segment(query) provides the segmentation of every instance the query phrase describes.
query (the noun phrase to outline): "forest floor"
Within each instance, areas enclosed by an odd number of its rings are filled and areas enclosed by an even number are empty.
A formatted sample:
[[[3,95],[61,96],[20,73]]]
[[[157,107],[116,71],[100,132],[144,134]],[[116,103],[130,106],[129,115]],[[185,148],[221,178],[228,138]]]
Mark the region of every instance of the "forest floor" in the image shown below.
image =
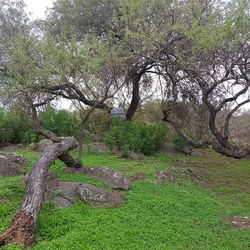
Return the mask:
[[[121,208],[94,208],[80,201],[69,208],[58,208],[49,202],[45,202],[37,223],[36,236],[36,245],[30,249],[44,250],[63,249],[67,250],[94,249],[98,250],[103,249],[172,249],[250,249],[250,230],[238,230],[225,223],[230,216],[238,215],[250,217],[250,159],[244,159],[238,160],[222,156],[210,150],[201,150],[203,157],[194,157],[163,153],[159,153],[139,161],[120,158],[108,153],[92,154],[85,152],[83,159],[84,165],[91,166],[106,166],[114,168],[126,174],[134,181],[131,190],[126,192],[126,202]],[[25,192],[25,186],[21,183],[23,176],[0,178],[0,232],[8,228],[9,222],[22,202]],[[58,175],[60,180],[82,182],[105,187],[100,181],[81,175],[68,174],[63,172],[64,164],[57,160],[50,170]],[[40,154],[26,150],[16,151],[30,160],[29,171]],[[2,249],[21,249],[21,246],[9,245]]]

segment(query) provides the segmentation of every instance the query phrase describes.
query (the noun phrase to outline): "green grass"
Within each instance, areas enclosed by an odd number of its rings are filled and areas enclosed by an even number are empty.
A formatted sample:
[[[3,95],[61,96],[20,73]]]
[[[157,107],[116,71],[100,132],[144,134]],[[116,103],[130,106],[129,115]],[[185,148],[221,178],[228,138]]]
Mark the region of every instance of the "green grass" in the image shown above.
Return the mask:
[[[190,157],[181,157],[187,161],[186,166],[179,166],[174,163],[176,158],[180,158],[180,156],[169,154],[158,154],[138,162],[124,159],[108,154],[85,155],[83,159],[85,165],[98,166],[108,166],[119,170],[131,176],[136,173],[145,173],[145,179],[134,182],[132,189],[126,192],[127,202],[120,208],[93,208],[86,204],[79,202],[73,206],[66,208],[58,208],[49,202],[45,202],[37,223],[36,236],[36,245],[30,249],[44,250],[51,249],[162,249],[250,249],[250,231],[239,231],[224,225],[226,215],[237,214],[250,217],[249,181],[250,177],[250,160],[237,160],[223,157],[211,151],[203,150],[204,157],[200,158]],[[0,199],[6,200],[5,204],[0,205],[0,232],[8,227],[9,221],[21,203],[25,188],[19,183],[22,177],[0,178]],[[80,175],[65,174],[63,171],[64,165],[57,160],[50,170],[59,175],[60,179],[66,181],[80,181],[106,187],[102,183],[94,179]],[[166,170],[172,171],[179,176],[178,185],[167,183],[160,185],[155,184],[156,177],[155,170]],[[201,182],[189,180],[183,175],[183,167],[191,167],[204,177]],[[30,167],[38,156],[28,151],[21,151],[30,161]],[[18,249],[13,245],[8,245],[5,249]]]

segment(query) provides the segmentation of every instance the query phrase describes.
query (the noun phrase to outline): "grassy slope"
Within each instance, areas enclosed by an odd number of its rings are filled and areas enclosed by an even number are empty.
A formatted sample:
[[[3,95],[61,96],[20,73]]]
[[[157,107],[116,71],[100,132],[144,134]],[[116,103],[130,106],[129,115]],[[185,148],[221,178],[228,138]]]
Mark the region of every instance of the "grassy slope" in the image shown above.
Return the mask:
[[[62,209],[54,207],[51,203],[46,202],[38,221],[36,236],[37,245],[31,249],[131,249],[250,249],[250,231],[239,231],[224,225],[226,215],[238,214],[250,217],[250,160],[236,160],[224,157],[209,151],[203,151],[204,157],[200,158],[190,157],[182,157],[187,162],[180,166],[175,166],[174,161],[178,156],[167,154],[159,154],[138,162],[121,159],[108,154],[92,155],[84,155],[84,165],[101,166],[109,166],[120,170],[129,175],[140,172],[146,174],[146,179],[135,182],[131,190],[126,193],[128,200],[122,208],[93,208],[80,202],[71,207]],[[19,184],[22,177],[0,179],[0,200],[8,202],[0,206],[0,232],[8,227],[9,220],[14,214],[21,202],[24,191],[24,186]],[[64,174],[62,170],[64,166],[59,160],[51,169],[60,176],[60,179],[67,181],[80,181],[102,186],[102,183],[93,179],[78,175]],[[156,176],[154,172],[159,169],[163,170],[168,169],[179,175],[179,185],[168,183],[160,185],[155,184]],[[187,180],[183,174],[183,167],[191,167],[204,178],[201,182]],[[22,153],[33,162],[38,156],[24,150]],[[15,249],[14,245],[6,247],[6,249]]]

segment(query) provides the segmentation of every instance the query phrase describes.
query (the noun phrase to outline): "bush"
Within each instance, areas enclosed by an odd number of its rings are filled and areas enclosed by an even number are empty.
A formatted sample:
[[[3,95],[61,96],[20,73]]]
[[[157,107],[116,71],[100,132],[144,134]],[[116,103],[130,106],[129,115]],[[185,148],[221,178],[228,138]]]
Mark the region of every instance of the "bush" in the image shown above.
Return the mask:
[[[51,131],[54,133],[58,136],[77,136],[77,132],[79,128],[80,121],[78,117],[77,113],[66,111],[68,110],[57,110],[53,108],[50,108],[40,114],[40,120],[41,118],[43,128]]]
[[[126,121],[122,121],[119,119],[114,119],[111,126],[110,130],[106,133],[104,137],[104,141],[108,147],[112,150],[116,147],[120,149],[124,156],[128,156],[129,151],[138,152],[142,153],[146,155],[150,155],[154,153],[158,148],[159,144],[163,141],[166,133],[166,127],[162,125],[149,125],[145,123],[137,121],[130,122]]]
[[[177,151],[182,152],[187,145],[188,145],[186,141],[181,135],[177,134],[174,136],[174,143]]]
[[[25,114],[11,110],[7,112],[3,111],[3,109],[0,109],[0,143],[28,143],[37,142],[44,137],[42,137],[33,132],[32,121]],[[73,112],[74,113],[64,110],[58,110],[50,108],[40,114],[39,117],[41,119],[43,128],[51,131],[58,136],[77,136],[77,132],[79,128],[79,123],[78,114]]]

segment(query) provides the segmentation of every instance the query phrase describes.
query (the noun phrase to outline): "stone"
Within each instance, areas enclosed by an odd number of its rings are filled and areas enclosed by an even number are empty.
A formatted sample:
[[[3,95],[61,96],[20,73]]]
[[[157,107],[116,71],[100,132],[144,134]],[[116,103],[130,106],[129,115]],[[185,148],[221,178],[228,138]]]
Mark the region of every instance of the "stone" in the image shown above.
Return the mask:
[[[164,171],[158,170],[156,171],[155,172],[155,173],[158,177],[157,181],[156,179],[156,184],[162,184],[168,181],[172,183],[176,184],[176,179],[173,174],[169,171]]]
[[[226,220],[226,224],[235,228],[239,230],[249,230],[250,228],[250,219],[248,217],[244,216],[240,216],[236,215],[238,216],[231,216]]]
[[[87,147],[88,151],[93,154],[97,154],[106,152],[108,149],[107,145],[106,147],[102,142],[93,142],[91,143],[90,143],[84,146],[84,148]]]
[[[76,191],[77,186],[82,183],[78,182],[67,182],[59,181],[51,180],[53,181],[48,181],[46,187],[47,190],[45,195],[45,199],[53,202],[57,204],[56,205],[60,206],[60,202],[62,201],[63,202],[62,198],[67,200],[69,205],[70,205],[74,204],[77,200],[78,199]],[[57,197],[57,199],[54,198]],[[60,199],[58,198],[59,196],[60,198]],[[57,202],[58,200],[58,204]]]
[[[112,187],[113,189],[128,190],[131,188],[131,183],[128,178],[127,176],[120,172],[111,168],[105,167],[98,167],[84,166],[86,167],[78,168],[79,169],[73,168],[67,168],[64,170],[66,173],[81,174],[85,174],[88,176],[99,179],[100,180],[106,184]]]
[[[69,182],[57,181],[53,180],[47,182],[45,196],[45,200],[53,202],[56,206],[63,207],[67,207],[73,205],[76,201],[81,200],[95,207],[112,207],[110,206],[119,207],[124,203],[125,199],[123,193],[120,191],[116,191],[110,192],[101,188],[96,187],[92,185],[78,182]]]
[[[159,147],[158,152],[165,153],[179,154],[181,153],[177,151],[175,145],[173,144],[167,144],[163,143],[159,145]]]
[[[188,146],[186,146],[179,152],[185,153],[183,154],[190,155],[192,153],[192,149]]]
[[[99,188],[89,184],[80,184],[77,188],[77,192],[80,199],[81,200],[93,206],[94,207],[119,207],[123,204],[125,200],[123,196],[122,196],[120,192],[110,192],[105,190],[101,188]]]
[[[26,173],[27,163],[28,165],[28,160],[22,156],[23,155],[13,153],[9,154],[0,153],[0,177],[16,176],[20,175],[24,175]]]
[[[187,164],[187,160],[182,158],[178,158],[173,162],[178,166],[185,166]]]
[[[58,196],[53,198],[50,200],[50,201],[54,203],[56,206],[61,207],[63,208],[68,207],[74,204],[72,203],[66,199],[60,196]]]
[[[42,152],[49,146],[53,144],[53,141],[49,139],[44,139],[40,141],[39,141],[37,149],[38,151]]]
[[[128,157],[133,160],[135,161],[139,161],[145,159],[145,155],[142,153],[138,153],[131,151],[130,150],[129,155]]]
[[[11,152],[20,150],[26,147],[22,144],[7,144],[5,145],[1,145],[0,147],[0,151],[6,151]]]
[[[193,178],[200,180],[204,179],[203,178],[202,176],[197,174],[198,173],[194,172],[196,171],[190,168],[184,168],[183,170],[185,174]]]
[[[197,150],[193,150],[190,155],[194,157],[203,157],[203,154]]]

